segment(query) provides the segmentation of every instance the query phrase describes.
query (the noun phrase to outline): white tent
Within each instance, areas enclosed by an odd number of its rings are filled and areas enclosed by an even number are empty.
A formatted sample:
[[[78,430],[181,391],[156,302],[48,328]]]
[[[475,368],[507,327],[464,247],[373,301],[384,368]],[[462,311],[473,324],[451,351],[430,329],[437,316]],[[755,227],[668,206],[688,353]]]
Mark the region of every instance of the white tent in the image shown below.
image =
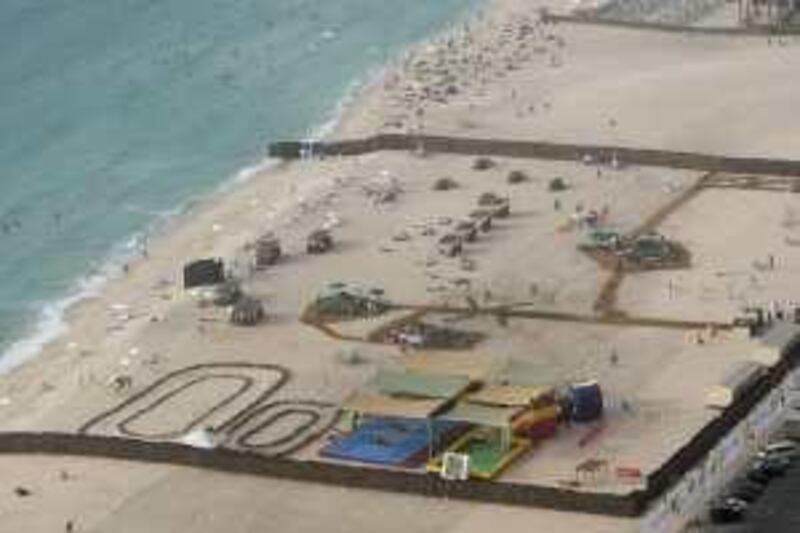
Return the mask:
[[[199,428],[188,433],[181,438],[180,442],[185,445],[202,449],[211,449],[216,448],[217,444],[213,432],[206,428]]]

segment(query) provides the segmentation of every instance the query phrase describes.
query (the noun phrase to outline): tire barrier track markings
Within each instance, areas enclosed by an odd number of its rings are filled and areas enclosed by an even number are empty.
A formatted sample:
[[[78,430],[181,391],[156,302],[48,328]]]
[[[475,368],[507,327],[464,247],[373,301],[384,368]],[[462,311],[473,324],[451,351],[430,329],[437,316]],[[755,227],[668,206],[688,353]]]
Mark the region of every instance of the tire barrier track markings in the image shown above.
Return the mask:
[[[293,454],[303,449],[326,434],[338,421],[341,414],[337,405],[313,400],[281,400],[261,405],[249,412],[232,431],[234,435],[232,441],[237,448],[272,456],[285,457]],[[298,426],[286,435],[265,443],[252,442],[256,436],[268,429],[283,418],[297,415],[308,416],[308,421]],[[257,420],[266,414],[270,414],[263,420]]]
[[[160,407],[178,394],[215,377],[232,377],[243,380],[244,384],[241,389],[210,408],[203,417],[197,417],[182,431],[190,431],[205,423],[215,414],[244,396],[255,386],[256,380],[251,376],[241,374],[249,371],[255,373],[264,373],[269,377],[268,387],[244,406],[235,414],[216,426],[217,431],[223,432],[243,414],[254,408],[269,398],[286,384],[290,377],[290,371],[277,365],[248,363],[207,363],[190,366],[168,373],[144,389],[134,394],[116,406],[94,417],[81,426],[78,431],[84,434],[108,425],[124,434],[129,424]],[[199,374],[198,378],[192,379],[187,383],[181,383],[181,379],[190,378],[195,374]],[[145,403],[144,407],[136,409],[139,403]],[[155,400],[148,400],[155,394]],[[170,435],[178,433],[170,431]],[[134,411],[128,416],[128,411]]]
[[[175,440],[202,426],[218,414],[258,387],[257,376],[246,375],[245,371],[267,372],[269,387],[252,401],[214,427],[214,432],[219,438],[218,445],[228,445],[265,455],[280,456],[290,455],[306,447],[329,431],[339,419],[340,414],[337,406],[328,402],[302,399],[284,399],[265,403],[288,383],[289,371],[276,365],[241,363],[211,363],[184,368],[168,374],[115,407],[95,417],[81,427],[79,432],[85,434],[109,426],[121,436],[150,442]],[[158,432],[148,432],[134,429],[130,426],[159,410],[167,408],[175,398],[189,393],[195,386],[219,380],[238,382],[238,388],[190,420],[180,429]],[[294,426],[282,431],[283,435],[267,442],[254,442],[258,437],[276,425],[291,419],[297,420]],[[186,383],[181,380],[191,378]]]
[[[255,385],[255,381],[250,377],[225,374],[212,374],[199,377],[160,396],[149,404],[136,411],[130,416],[125,418],[117,424],[118,431],[123,435],[135,438],[150,439],[175,439],[193,430],[216,413],[227,407],[238,399]],[[188,424],[181,429],[169,432],[155,433],[138,432],[130,429],[130,425],[138,420],[155,411],[174,398],[184,393],[200,383],[229,379],[242,382],[239,388],[232,394],[212,406],[201,414],[192,419]]]

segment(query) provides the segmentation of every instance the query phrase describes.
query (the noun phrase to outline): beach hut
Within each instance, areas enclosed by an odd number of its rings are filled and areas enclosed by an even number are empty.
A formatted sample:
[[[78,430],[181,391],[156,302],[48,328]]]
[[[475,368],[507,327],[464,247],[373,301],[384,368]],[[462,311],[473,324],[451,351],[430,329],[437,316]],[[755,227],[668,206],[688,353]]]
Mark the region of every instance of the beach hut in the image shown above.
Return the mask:
[[[254,244],[254,251],[255,265],[256,269],[263,269],[276,263],[281,256],[282,252],[279,239],[273,233],[268,233],[258,238]]]
[[[432,186],[432,190],[437,191],[448,191],[454,189],[458,187],[458,182],[451,178],[447,177],[443,177],[436,180]]]
[[[507,182],[512,185],[517,184],[523,183],[529,181],[529,176],[525,172],[518,170],[512,170],[507,177]]]
[[[216,286],[212,300],[213,304],[220,307],[225,307],[233,305],[243,296],[243,293],[240,285],[238,281],[231,279],[229,279]]]
[[[631,245],[630,258],[637,261],[660,261],[665,259],[670,255],[671,251],[670,245],[665,237],[655,232],[651,232],[642,235],[636,238]]]
[[[323,229],[317,229],[310,233],[307,239],[306,250],[309,254],[322,254],[331,250],[334,245],[334,241],[330,231]]]
[[[455,227],[455,233],[461,237],[465,242],[473,242],[477,240],[479,228],[475,220],[471,219],[467,219],[458,222]]]
[[[622,241],[622,237],[617,231],[605,228],[591,229],[586,235],[586,239],[580,246],[581,248],[588,249],[617,250],[621,245]]]
[[[184,287],[188,289],[196,287],[215,285],[224,281],[225,277],[224,272],[224,262],[220,259],[201,259],[186,264],[183,269]]]
[[[230,319],[231,323],[240,326],[254,326],[261,322],[265,317],[265,313],[263,305],[261,301],[255,298],[247,296],[242,296],[236,303],[231,310]]]
[[[495,214],[493,209],[480,208],[471,211],[469,214],[469,218],[475,221],[480,231],[485,233],[491,230],[493,218]]]
[[[481,207],[493,209],[495,214],[498,218],[507,218],[510,214],[510,202],[508,198],[501,197],[493,192],[485,192],[478,197],[477,204]]]
[[[463,247],[463,241],[462,237],[454,233],[450,233],[445,235],[438,241],[437,248],[441,254],[447,257],[455,257],[461,254]]]
[[[309,317],[317,319],[332,320],[350,320],[380,315],[389,310],[390,304],[385,298],[382,289],[366,289],[355,285],[343,283],[331,283],[317,295],[316,299],[310,304],[306,312]]]
[[[473,161],[472,165],[472,169],[478,171],[485,171],[493,168],[496,166],[496,162],[490,158],[486,157],[478,157]]]

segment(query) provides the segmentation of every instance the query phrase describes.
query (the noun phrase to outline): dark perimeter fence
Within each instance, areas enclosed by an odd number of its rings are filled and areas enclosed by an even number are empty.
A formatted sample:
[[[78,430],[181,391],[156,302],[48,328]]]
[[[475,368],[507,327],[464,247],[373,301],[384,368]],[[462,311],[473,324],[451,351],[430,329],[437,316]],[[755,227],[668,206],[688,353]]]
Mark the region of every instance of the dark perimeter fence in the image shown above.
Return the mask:
[[[624,165],[655,166],[698,171],[800,177],[800,160],[769,158],[724,156],[687,152],[613,146],[559,143],[516,140],[487,139],[424,135],[380,134],[368,138],[327,142],[277,142],[269,146],[270,157],[288,160],[309,157],[355,156],[380,151],[401,151],[479,156],[487,156],[601,163],[617,162]]]

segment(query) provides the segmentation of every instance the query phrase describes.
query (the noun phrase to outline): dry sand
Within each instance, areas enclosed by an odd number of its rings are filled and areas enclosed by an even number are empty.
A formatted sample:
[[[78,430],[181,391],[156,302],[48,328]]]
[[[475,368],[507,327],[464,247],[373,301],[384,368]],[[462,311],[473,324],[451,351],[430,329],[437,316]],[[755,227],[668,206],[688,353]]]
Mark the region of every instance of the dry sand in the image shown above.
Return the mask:
[[[107,385],[110,378],[125,373],[139,389],[171,370],[202,362],[244,361],[285,365],[294,375],[283,396],[339,402],[379,366],[391,364],[400,353],[387,347],[359,346],[369,363],[358,366],[342,365],[336,355],[350,345],[336,342],[296,321],[303,304],[330,280],[358,281],[385,288],[390,296],[403,302],[460,301],[453,279],[467,277],[476,295],[488,290],[500,301],[534,300],[539,306],[588,313],[605,274],[577,250],[578,232],[561,230],[577,206],[608,210],[611,223],[625,231],[698,177],[696,173],[650,168],[602,169],[571,163],[500,160],[497,168],[482,174],[470,170],[471,158],[391,153],[283,165],[198,206],[150,245],[148,259],[132,264],[129,273],[69,311],[69,330],[34,360],[0,379],[0,429],[75,431],[85,420],[124,399]],[[769,46],[766,39],[676,35],[578,26],[543,26],[536,24],[536,4],[522,0],[495,0],[482,19],[408,55],[404,70],[388,74],[352,106],[334,136],[347,137],[382,131],[414,131],[471,136],[620,144],[725,154],[794,157],[800,132],[791,109],[800,91],[797,42]],[[106,462],[8,457],[0,459],[0,523],[3,531],[56,531],[73,517],[84,531],[318,531],[321,523],[333,531],[417,530],[467,532],[500,525],[507,531],[623,531],[635,528],[632,522],[569,514],[458,503],[200,472],[185,469]],[[698,349],[683,334],[595,327],[575,331],[545,323],[513,323],[507,331],[477,320],[472,325],[495,334],[480,350],[548,361],[564,380],[598,375],[609,387],[612,400],[630,399],[637,407],[593,452],[652,469],[712,415],[701,407],[702,395],[749,346],[733,336]],[[790,194],[706,191],[667,221],[663,231],[687,244],[696,258],[695,268],[674,275],[678,288],[674,296],[665,289],[673,274],[657,273],[628,278],[622,288],[620,306],[647,315],[730,320],[743,303],[799,298],[792,282],[800,252],[786,244],[800,201]],[[180,265],[188,258],[215,256],[238,259],[243,272],[242,245],[270,228],[281,236],[290,258],[274,268],[246,279],[246,289],[266,300],[270,322],[252,330],[231,328],[223,311],[201,308],[179,288]],[[421,235],[425,225],[440,231],[439,217],[462,218],[485,189],[510,195],[515,215],[468,252],[478,269],[466,272],[458,261],[444,260],[434,252],[435,237]],[[520,463],[508,476],[557,483],[584,455],[572,444],[567,452],[551,443],[539,452],[544,459]],[[333,217],[342,223],[334,232],[342,247],[329,256],[309,257],[302,252],[306,233]],[[393,180],[404,190],[395,203],[372,205],[363,187]],[[560,175],[572,185],[556,211],[546,183]],[[453,192],[432,193],[429,186],[442,176],[451,176],[463,185]],[[509,187],[504,178],[511,169],[525,170],[531,182]],[[767,254],[778,256],[778,267],[765,275],[756,265]],[[28,485],[35,491],[29,498],[14,497],[11,486]],[[618,349],[624,364],[611,369],[607,354]],[[402,230],[412,235],[409,241],[392,240]],[[75,479],[61,480],[60,470],[74,471]]]

